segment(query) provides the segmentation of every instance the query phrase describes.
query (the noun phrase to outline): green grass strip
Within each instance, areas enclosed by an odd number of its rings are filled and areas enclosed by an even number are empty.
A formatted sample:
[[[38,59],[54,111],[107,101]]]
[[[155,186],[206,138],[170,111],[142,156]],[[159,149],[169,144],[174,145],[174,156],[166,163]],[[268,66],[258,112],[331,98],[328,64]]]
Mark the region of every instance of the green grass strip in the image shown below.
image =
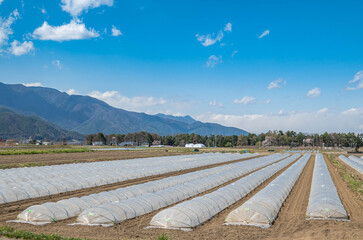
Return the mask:
[[[83,148],[81,149],[49,149],[27,150],[6,150],[0,151],[0,155],[14,155],[33,154],[42,154],[61,153],[75,153],[88,152],[92,152],[93,150],[91,149]]]
[[[73,238],[63,237],[57,234],[53,234],[49,235],[45,234],[35,234],[27,231],[19,230],[15,230],[14,228],[6,226],[2,226],[4,227],[0,227],[0,237],[3,236],[3,237],[19,239],[36,240],[83,240],[79,238]]]
[[[14,168],[29,167],[46,166],[46,164],[40,163],[26,163],[20,164],[22,163],[15,163],[13,164],[6,164],[0,165],[0,169],[7,169]]]

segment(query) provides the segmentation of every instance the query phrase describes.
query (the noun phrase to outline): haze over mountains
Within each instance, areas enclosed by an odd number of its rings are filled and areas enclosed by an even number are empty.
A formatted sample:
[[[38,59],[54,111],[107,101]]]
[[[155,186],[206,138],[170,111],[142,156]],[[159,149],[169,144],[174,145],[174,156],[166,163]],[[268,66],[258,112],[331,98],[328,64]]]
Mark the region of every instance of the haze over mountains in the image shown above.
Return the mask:
[[[26,87],[21,84],[6,84],[0,83],[0,106],[5,107],[18,115],[17,118],[23,115],[35,117],[38,120],[42,120],[54,124],[51,126],[62,128],[68,131],[73,131],[84,134],[102,132],[106,134],[117,133],[125,134],[131,132],[147,131],[163,135],[182,133],[194,133],[202,135],[218,134],[225,135],[236,135],[247,134],[247,132],[238,128],[228,127],[212,123],[204,123],[194,120],[191,116],[179,117],[161,114],[153,115],[128,111],[121,109],[115,108],[102,101],[88,96],[72,95],[54,89],[41,87]]]

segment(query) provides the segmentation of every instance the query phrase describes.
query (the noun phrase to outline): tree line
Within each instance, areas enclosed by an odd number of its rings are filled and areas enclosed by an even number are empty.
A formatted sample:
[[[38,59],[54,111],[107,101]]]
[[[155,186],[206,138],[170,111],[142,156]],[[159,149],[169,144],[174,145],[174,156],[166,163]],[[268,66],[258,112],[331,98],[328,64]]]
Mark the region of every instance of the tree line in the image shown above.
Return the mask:
[[[157,144],[183,147],[188,143],[201,143],[209,147],[227,147],[250,146],[288,146],[292,147],[305,146],[330,147],[350,147],[358,149],[363,145],[363,134],[347,133],[334,133],[312,134],[297,133],[293,131],[287,131],[285,132],[281,131],[270,131],[266,133],[257,134],[251,133],[244,135],[237,136],[237,135],[228,136],[218,135],[203,136],[193,133],[189,134],[183,133],[173,135],[161,136],[155,133],[149,133],[144,131],[140,132],[124,134],[113,134],[105,135],[101,133],[87,135],[85,138],[85,142],[90,145],[95,141],[101,141],[106,145],[118,144],[122,142],[134,142],[138,145],[148,145]]]

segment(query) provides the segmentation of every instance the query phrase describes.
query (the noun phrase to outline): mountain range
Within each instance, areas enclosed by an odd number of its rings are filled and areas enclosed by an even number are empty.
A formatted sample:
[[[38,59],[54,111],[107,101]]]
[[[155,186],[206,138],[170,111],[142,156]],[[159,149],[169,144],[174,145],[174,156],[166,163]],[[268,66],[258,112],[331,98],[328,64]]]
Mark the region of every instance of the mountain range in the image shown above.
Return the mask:
[[[0,106],[0,139],[19,139],[23,138],[28,139],[30,136],[34,139],[50,139],[54,140],[69,139],[76,139],[81,140],[85,138],[82,134],[75,132],[71,132],[60,128],[54,124],[50,123],[45,120],[35,116],[27,116],[16,113],[9,109]]]
[[[0,105],[11,111],[15,114],[22,116],[34,117],[38,120],[43,120],[48,123],[57,128],[84,134],[103,132],[105,134],[118,133],[125,134],[131,132],[145,131],[162,135],[171,135],[179,133],[194,133],[202,135],[218,134],[225,135],[246,135],[247,132],[238,128],[228,127],[213,123],[204,123],[196,120],[189,116],[180,117],[162,114],[152,115],[124,110],[113,107],[102,101],[88,96],[72,95],[51,88],[39,87],[27,87],[21,84],[8,84],[0,83]]]

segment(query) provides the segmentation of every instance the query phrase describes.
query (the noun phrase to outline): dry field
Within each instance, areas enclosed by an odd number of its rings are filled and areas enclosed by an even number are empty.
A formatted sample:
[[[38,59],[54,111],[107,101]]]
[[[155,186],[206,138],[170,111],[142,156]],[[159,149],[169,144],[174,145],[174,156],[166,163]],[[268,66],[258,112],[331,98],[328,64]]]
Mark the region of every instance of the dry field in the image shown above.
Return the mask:
[[[331,154],[324,157],[343,204],[350,218],[349,222],[317,220],[304,220],[307,207],[314,164],[314,154],[310,159],[289,195],[279,213],[276,221],[268,230],[250,226],[226,226],[222,225],[228,213],[245,202],[285,170],[287,167],[279,172],[255,189],[244,198],[218,214],[204,224],[189,232],[177,230],[153,229],[145,229],[154,215],[162,209],[121,223],[112,227],[69,226],[68,224],[75,222],[75,218],[68,219],[43,226],[35,226],[27,224],[9,223],[5,221],[16,219],[16,215],[31,205],[73,197],[78,197],[153,180],[203,169],[224,164],[219,164],[160,175],[92,188],[51,196],[0,205],[0,226],[10,226],[18,230],[25,230],[36,233],[59,234],[63,236],[93,239],[156,239],[160,234],[165,233],[173,239],[287,239],[363,239],[363,205],[362,184],[356,188],[356,183],[351,181],[363,182],[363,177],[353,169],[344,165],[337,157],[338,155]],[[140,151],[110,152],[96,152],[36,155],[0,156],[0,164],[8,164],[14,161],[18,163],[27,162],[41,162],[45,164],[54,164],[74,162],[84,162],[104,160],[110,160],[176,154],[183,153],[159,151],[153,153]],[[220,186],[202,194],[208,193],[221,187]],[[223,185],[229,184],[237,179]]]

